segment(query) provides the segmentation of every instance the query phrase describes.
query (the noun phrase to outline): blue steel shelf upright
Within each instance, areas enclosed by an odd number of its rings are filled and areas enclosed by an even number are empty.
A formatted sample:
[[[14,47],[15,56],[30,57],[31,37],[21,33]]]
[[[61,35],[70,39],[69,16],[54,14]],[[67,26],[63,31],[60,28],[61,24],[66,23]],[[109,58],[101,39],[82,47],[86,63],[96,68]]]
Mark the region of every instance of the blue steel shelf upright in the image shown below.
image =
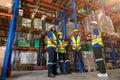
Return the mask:
[[[10,22],[9,29],[8,38],[7,42],[5,55],[4,60],[2,71],[1,80],[5,80],[6,79],[9,66],[11,58],[12,47],[14,40],[15,31],[16,27],[16,17],[18,14],[18,12],[19,0],[14,0],[13,8],[12,13],[12,18]]]

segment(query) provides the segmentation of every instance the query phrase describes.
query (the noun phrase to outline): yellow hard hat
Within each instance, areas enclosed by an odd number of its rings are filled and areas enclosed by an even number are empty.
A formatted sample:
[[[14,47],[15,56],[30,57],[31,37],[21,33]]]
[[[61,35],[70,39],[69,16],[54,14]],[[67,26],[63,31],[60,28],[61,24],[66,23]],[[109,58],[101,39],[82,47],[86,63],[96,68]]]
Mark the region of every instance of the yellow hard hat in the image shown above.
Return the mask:
[[[62,35],[62,32],[58,32],[58,35]]]
[[[76,30],[75,28],[74,32],[78,32],[77,28]]]

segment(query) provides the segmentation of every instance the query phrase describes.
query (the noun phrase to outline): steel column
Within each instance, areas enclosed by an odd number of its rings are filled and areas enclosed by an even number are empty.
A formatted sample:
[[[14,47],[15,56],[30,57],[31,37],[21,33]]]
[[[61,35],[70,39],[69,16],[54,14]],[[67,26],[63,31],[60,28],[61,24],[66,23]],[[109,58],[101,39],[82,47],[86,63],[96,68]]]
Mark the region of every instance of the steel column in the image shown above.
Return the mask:
[[[65,40],[67,35],[66,30],[66,25],[67,21],[66,12],[66,7],[64,7],[64,21],[63,32],[63,36]]]
[[[77,22],[76,11],[75,0],[72,0],[72,5],[74,18],[74,29],[77,29]]]
[[[114,48],[113,46],[112,39],[109,39],[110,45],[112,51],[111,56],[114,61],[114,64],[117,68],[117,61]]]
[[[57,14],[55,12],[54,23],[55,27],[57,24]]]
[[[15,67],[14,67],[16,60],[16,51],[14,51],[14,57],[12,66],[12,70],[14,70]],[[18,44],[18,32],[14,33],[16,34],[15,36],[16,40],[15,38],[16,41],[16,44]]]
[[[63,34],[63,13],[61,12],[59,12],[60,22],[60,28],[61,28],[60,30]]]
[[[12,44],[14,40],[12,39],[14,39],[15,27],[16,27],[15,24],[16,21],[15,18],[18,12],[18,10],[19,0],[14,0],[13,13],[12,12],[13,15],[11,20],[10,23],[9,31],[7,44],[6,49],[4,60],[4,62],[2,70],[1,80],[5,80],[6,76],[7,78],[7,74],[8,66],[10,61],[9,60],[11,55],[12,45]]]

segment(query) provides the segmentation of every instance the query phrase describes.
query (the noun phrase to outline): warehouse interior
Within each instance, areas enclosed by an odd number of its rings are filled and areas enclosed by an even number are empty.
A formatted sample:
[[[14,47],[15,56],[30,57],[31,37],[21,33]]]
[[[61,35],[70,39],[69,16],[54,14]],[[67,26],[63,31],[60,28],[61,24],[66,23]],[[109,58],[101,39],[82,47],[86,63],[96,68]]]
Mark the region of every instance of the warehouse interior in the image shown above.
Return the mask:
[[[120,74],[119,76],[120,70],[120,22],[119,24],[120,18],[120,0],[0,0],[0,80],[45,80],[49,79],[50,80],[119,80],[120,78]],[[54,78],[49,78],[47,75],[48,65],[48,59],[47,38],[48,32],[49,32],[52,25],[55,25],[56,29],[56,33],[57,32],[61,31],[63,34],[63,38],[67,41],[69,41],[73,35],[74,28],[75,29],[77,29],[84,43],[81,47],[84,67],[83,72],[79,71],[78,73],[71,72],[73,73],[66,75],[58,75],[58,76]],[[94,59],[93,50],[91,43],[91,41],[92,41],[90,37],[92,34],[92,29],[90,28],[91,24],[91,21],[97,21],[98,25],[98,29],[100,30],[102,39],[104,46],[102,50],[102,55],[104,59],[105,67],[108,73],[109,77],[107,78],[99,78],[95,75],[98,73],[98,68],[96,63]],[[67,51],[70,62],[70,68],[72,72],[74,62],[73,55],[71,48],[68,48]],[[81,68],[79,68],[79,62],[77,68],[81,70]],[[59,69],[59,64],[57,68]]]

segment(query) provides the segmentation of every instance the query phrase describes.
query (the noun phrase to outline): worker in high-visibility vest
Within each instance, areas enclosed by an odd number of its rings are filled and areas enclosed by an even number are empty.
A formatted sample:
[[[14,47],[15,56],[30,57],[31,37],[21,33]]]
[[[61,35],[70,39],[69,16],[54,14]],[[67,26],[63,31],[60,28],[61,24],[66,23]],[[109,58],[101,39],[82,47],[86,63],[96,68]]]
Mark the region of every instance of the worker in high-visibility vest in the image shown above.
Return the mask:
[[[48,33],[47,45],[48,51],[49,60],[48,61],[48,77],[55,77],[56,74],[57,76],[57,63],[56,65],[57,61],[57,54],[56,50],[57,44],[57,38],[56,29],[54,25],[52,25],[49,32]]]
[[[76,28],[74,31],[74,34],[71,38],[70,42],[72,46],[73,53],[74,59],[74,72],[77,72],[77,68],[76,70],[77,65],[77,61],[80,57],[80,63],[79,61],[78,66],[81,62],[81,65],[78,67],[82,66],[81,67],[82,67],[83,70],[83,64],[82,57],[81,46],[82,40],[80,36],[78,34],[78,30]],[[80,71],[80,67],[79,69],[79,72],[82,72],[84,71]],[[78,57],[79,57],[79,58],[78,59]]]
[[[91,29],[93,30],[92,33],[92,42],[93,50],[95,58],[95,60],[97,64],[99,70],[99,74],[96,75],[99,77],[108,77],[108,74],[106,72],[105,65],[103,60],[102,51],[103,45],[104,47],[102,40],[101,34],[97,27],[98,27],[98,25],[97,21],[92,21],[91,24]]]
[[[66,47],[68,44],[69,43],[65,42],[64,38],[63,40],[63,36],[62,32],[58,32],[58,37],[57,41],[58,45],[58,49],[59,61],[60,68],[61,74],[67,74],[68,73],[69,75],[70,71],[70,61],[67,54],[66,53]],[[66,67],[63,66],[66,65]]]

